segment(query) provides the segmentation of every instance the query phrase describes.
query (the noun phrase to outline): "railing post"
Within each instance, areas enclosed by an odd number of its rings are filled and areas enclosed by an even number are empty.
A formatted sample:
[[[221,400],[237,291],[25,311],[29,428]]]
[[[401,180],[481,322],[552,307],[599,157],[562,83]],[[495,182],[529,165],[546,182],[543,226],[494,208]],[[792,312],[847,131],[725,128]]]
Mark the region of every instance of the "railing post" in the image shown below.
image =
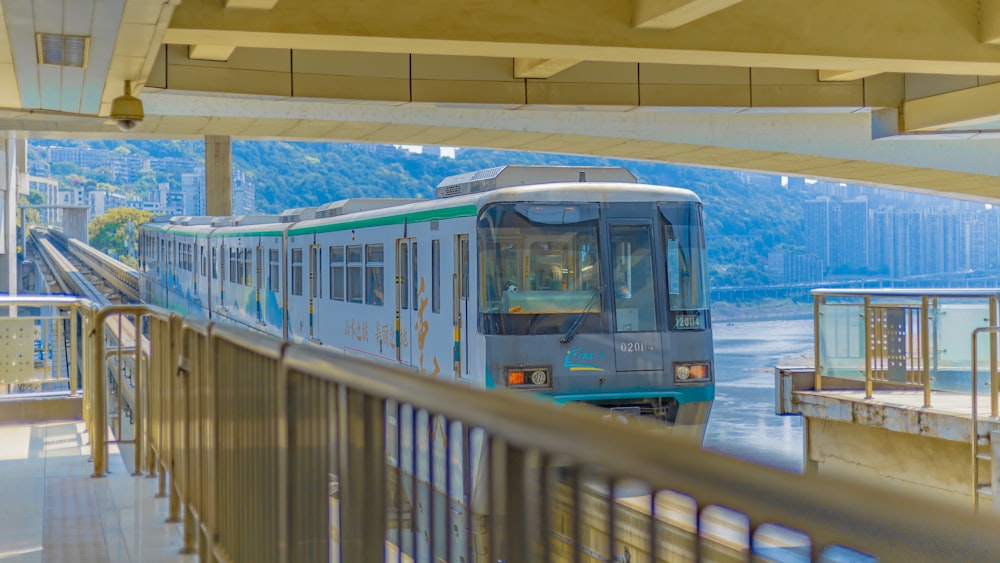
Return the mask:
[[[818,391],[822,390],[821,356],[820,343],[820,319],[821,303],[825,303],[825,296],[817,294],[814,297],[813,309],[814,315],[814,389]]]
[[[928,309],[929,301],[926,295],[922,297],[920,326],[921,336],[922,376],[923,376],[924,402],[924,407],[928,409],[931,405],[930,359],[930,342],[929,313]]]
[[[106,361],[104,352],[105,346],[103,323],[105,316],[103,311],[98,311],[94,318],[91,337],[95,339],[92,345],[97,351],[93,360],[94,368],[92,372],[93,386],[93,396],[92,407],[93,427],[91,431],[91,447],[94,466],[93,477],[104,477],[107,469],[107,402],[106,398],[107,387]]]
[[[972,478],[971,489],[972,493],[974,510],[978,512],[979,505],[978,490],[978,426],[977,422],[978,416],[977,375],[978,366],[977,365],[977,341],[979,333],[984,330],[980,328],[975,328],[972,333],[971,366],[971,459]]]
[[[143,316],[137,311],[133,317],[134,329],[134,346],[135,352],[133,373],[134,401],[133,407],[134,457],[134,475],[142,475],[142,459],[144,438],[144,419],[145,411],[142,406],[142,395],[145,385],[142,381],[145,376],[142,361],[142,347],[141,343],[143,338],[142,323]]]
[[[997,372],[997,337],[996,333],[990,332],[990,361],[991,403],[991,417],[998,417],[998,384],[1000,384],[1000,379]],[[997,327],[997,297],[992,295],[990,299],[989,316],[989,327]]]
[[[78,361],[77,357],[78,351],[78,343],[79,333],[77,329],[77,316],[79,309],[79,305],[74,305],[69,308],[70,326],[70,349],[69,384],[70,396],[75,398],[78,393],[78,386],[77,382],[78,374]]]
[[[872,346],[870,330],[872,321],[871,300],[870,295],[865,295],[864,299],[863,328],[863,340],[865,348],[864,360],[865,364],[864,368],[865,378],[865,399],[872,399],[873,393],[872,370]]]

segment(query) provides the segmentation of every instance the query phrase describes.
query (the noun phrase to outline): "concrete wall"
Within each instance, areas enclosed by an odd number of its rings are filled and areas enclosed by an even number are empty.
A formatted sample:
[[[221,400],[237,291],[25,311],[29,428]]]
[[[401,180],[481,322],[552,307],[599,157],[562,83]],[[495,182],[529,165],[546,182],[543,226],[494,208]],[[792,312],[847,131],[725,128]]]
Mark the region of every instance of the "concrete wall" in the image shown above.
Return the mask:
[[[861,424],[810,418],[805,423],[807,450],[807,470],[824,475],[857,480],[870,484],[874,483],[906,493],[934,499],[967,508],[972,508],[971,483],[972,473],[970,447],[969,443],[892,431]]]

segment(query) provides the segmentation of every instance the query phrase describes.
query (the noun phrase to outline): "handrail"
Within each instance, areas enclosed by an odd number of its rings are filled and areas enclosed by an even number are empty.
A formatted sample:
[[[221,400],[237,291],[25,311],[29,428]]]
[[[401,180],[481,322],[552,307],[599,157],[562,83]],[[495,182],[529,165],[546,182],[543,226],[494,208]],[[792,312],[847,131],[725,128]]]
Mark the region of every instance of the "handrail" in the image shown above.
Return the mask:
[[[971,451],[972,473],[972,494],[974,501],[974,508],[978,513],[979,507],[979,476],[978,449],[979,443],[978,420],[978,399],[977,378],[978,374],[977,361],[977,337],[984,333],[993,335],[1000,334],[1000,326],[993,325],[986,327],[980,327],[972,330],[972,359],[971,382],[972,387],[971,396],[972,403],[971,408]],[[991,356],[990,366],[991,388],[991,416],[997,417],[996,398],[998,394],[997,390],[998,372],[997,368],[996,343],[991,341],[991,348],[994,352]],[[1000,491],[994,491],[994,494],[1000,494]]]
[[[744,549],[752,548],[756,530],[769,522],[808,534],[814,559],[826,546],[843,545],[891,560],[985,559],[1000,553],[999,520],[849,482],[814,475],[798,476],[718,455],[644,427],[610,422],[594,411],[575,405],[559,406],[510,391],[479,391],[326,349],[288,343],[263,335],[202,320],[188,322],[151,308],[146,312],[154,322],[146,392],[151,407],[144,411],[146,439],[155,440],[161,478],[170,472],[171,519],[184,507],[185,549],[192,549],[200,537],[203,554],[239,558],[252,546],[262,545],[259,556],[283,560],[309,559],[299,552],[327,553],[331,523],[323,521],[330,508],[328,471],[338,484],[341,560],[381,559],[387,539],[387,505],[399,508],[402,490],[417,486],[415,467],[427,467],[431,488],[422,510],[448,522],[438,533],[473,529],[469,521],[453,520],[450,501],[462,497],[492,523],[483,547],[494,562],[502,547],[508,562],[533,560],[530,544],[553,533],[549,515],[556,485],[571,490],[577,530],[568,540],[573,549],[584,549],[579,520],[588,517],[579,502],[595,493],[581,475],[596,475],[611,500],[624,482],[656,492],[675,491],[695,501],[694,556],[706,549],[700,516],[706,506],[722,506],[746,514],[750,526]],[[435,477],[435,454],[460,466],[467,483],[454,483],[452,469]],[[645,521],[652,531],[665,524],[654,501]],[[612,532],[603,545],[615,558],[625,540]],[[543,477],[558,464],[570,479],[556,483]],[[615,502],[606,501],[607,529],[615,531]],[[474,444],[482,444],[483,465],[473,473],[474,454]],[[484,500],[462,487],[477,487],[483,479]],[[648,551],[654,554],[660,540],[649,538]],[[100,311],[100,322],[117,307]]]

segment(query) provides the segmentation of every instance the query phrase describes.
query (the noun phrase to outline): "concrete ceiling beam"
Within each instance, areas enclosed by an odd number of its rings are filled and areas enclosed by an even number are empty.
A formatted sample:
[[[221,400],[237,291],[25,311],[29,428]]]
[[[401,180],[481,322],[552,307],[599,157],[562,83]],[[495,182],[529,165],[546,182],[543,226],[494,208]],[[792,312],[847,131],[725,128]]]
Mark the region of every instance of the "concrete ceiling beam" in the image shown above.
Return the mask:
[[[980,18],[980,38],[982,42],[994,45],[1000,45],[1000,0],[980,0],[979,4]]]
[[[518,58],[514,60],[514,77],[519,79],[526,78],[532,78],[541,79],[548,78],[581,62],[580,60],[568,59],[530,59]]]
[[[277,2],[277,0],[225,0],[225,7],[229,9],[267,10],[271,10]]]
[[[188,45],[233,45],[237,47],[441,55],[460,53],[469,56],[826,70],[1000,76],[1000,49],[980,41],[980,10],[978,1],[902,0],[770,0],[766,2],[739,2],[670,31],[633,27],[633,4],[612,0],[581,2],[577,0],[512,0],[502,3],[478,3],[467,9],[456,10],[452,2],[397,3],[390,0],[363,0],[278,2],[270,11],[226,10],[218,0],[186,0],[176,9],[164,42]],[[695,6],[713,5],[695,1]]]
[[[859,71],[837,70],[820,70],[818,73],[818,79],[823,82],[840,82],[860,80],[880,73],[873,71]]]
[[[633,25],[638,28],[657,29],[674,29],[729,7],[744,0],[634,0],[633,15]]]
[[[1000,120],[1000,83],[992,83],[976,87],[910,100],[903,103],[902,110],[902,127],[904,132],[939,131],[959,127],[963,128]]]
[[[235,46],[203,45],[189,45],[189,58],[197,60],[218,61],[227,61],[235,50]]]

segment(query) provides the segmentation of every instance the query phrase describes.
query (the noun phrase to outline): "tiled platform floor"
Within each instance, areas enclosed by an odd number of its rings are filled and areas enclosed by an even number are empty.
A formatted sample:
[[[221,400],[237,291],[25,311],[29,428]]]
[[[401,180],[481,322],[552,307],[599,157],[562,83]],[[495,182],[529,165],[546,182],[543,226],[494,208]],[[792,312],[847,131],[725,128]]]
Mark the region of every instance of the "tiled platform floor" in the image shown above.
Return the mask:
[[[180,524],[166,524],[167,500],[155,498],[159,480],[130,474],[116,448],[112,446],[109,457],[110,475],[94,479],[88,437],[82,421],[47,421],[30,424],[0,424],[0,562],[161,562],[198,561],[195,555],[180,555],[182,542]]]

